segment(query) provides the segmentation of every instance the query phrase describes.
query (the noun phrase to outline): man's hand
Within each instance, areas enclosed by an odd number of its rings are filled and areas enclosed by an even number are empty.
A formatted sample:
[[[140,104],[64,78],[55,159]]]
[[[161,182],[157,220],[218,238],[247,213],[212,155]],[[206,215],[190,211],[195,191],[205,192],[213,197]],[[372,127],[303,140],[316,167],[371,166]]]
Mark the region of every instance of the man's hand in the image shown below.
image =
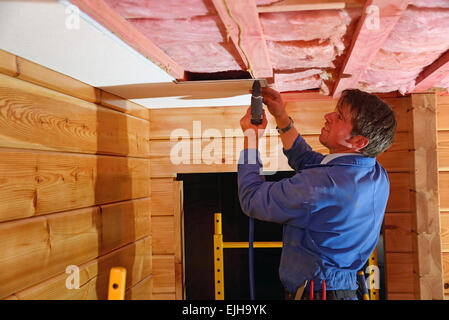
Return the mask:
[[[267,87],[262,88],[263,103],[267,106],[268,110],[270,113],[274,118],[278,118],[286,116],[286,112],[284,104],[282,100],[282,98],[279,92],[273,89],[268,87]]]
[[[263,110],[263,119],[262,124],[258,125],[251,124],[251,107],[249,107],[245,115],[241,118],[240,123],[241,128],[245,136],[244,148],[258,148],[258,141],[261,136],[263,136],[265,130],[267,126],[267,120],[265,110]]]
[[[290,125],[291,121],[287,113],[281,96],[279,92],[271,88],[266,87],[262,89],[263,102],[267,105],[269,111],[275,119],[278,128],[285,128]],[[294,126],[285,133],[283,133],[280,135],[283,146],[286,151],[291,148],[298,136],[298,132]]]

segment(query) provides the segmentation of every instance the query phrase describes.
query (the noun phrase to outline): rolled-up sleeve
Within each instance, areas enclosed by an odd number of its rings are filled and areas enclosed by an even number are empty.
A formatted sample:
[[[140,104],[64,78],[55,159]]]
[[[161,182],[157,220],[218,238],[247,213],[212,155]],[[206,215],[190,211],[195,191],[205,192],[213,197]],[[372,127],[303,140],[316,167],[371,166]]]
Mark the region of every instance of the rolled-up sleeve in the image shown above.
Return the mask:
[[[297,227],[306,227],[310,218],[311,206],[313,199],[313,188],[309,181],[309,177],[298,172],[294,177],[275,182],[267,182],[260,174],[262,168],[262,164],[257,155],[257,161],[248,163],[248,154],[257,154],[256,149],[246,149],[241,152],[238,168],[238,193],[241,206],[244,213],[250,217],[261,220],[285,224],[293,225]]]

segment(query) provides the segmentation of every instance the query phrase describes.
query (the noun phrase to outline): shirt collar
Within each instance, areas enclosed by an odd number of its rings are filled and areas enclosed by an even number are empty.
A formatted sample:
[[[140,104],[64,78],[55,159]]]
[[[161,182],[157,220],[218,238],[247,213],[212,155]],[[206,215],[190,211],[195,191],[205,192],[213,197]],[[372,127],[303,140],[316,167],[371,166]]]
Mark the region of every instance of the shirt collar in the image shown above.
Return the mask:
[[[326,164],[335,159],[340,157],[347,156],[363,156],[362,154],[358,153],[333,153],[325,156],[321,162],[321,164]]]

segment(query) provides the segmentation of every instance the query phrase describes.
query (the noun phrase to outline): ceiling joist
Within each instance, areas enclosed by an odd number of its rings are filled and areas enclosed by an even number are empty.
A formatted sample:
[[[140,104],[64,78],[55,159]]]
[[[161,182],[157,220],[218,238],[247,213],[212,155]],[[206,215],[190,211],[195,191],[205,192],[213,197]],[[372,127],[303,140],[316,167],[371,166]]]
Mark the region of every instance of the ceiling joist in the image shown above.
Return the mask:
[[[415,93],[420,92],[424,92],[432,87],[436,85],[442,80],[448,76],[449,72],[449,50],[448,50],[434,62],[423,70],[416,80],[416,85],[413,91]]]
[[[409,0],[399,0],[395,1],[387,0],[367,0],[363,9],[362,15],[359,21],[350,47],[333,90],[333,97],[338,98],[341,94],[343,90],[358,87],[358,81],[363,73],[369,66],[395,26],[402,14],[408,6]],[[342,77],[342,75],[351,75],[351,77]]]
[[[341,9],[359,7],[363,7],[364,0],[342,0],[338,1],[334,0],[284,0],[270,5],[258,6],[258,13],[275,12],[302,11],[318,10]]]
[[[146,57],[176,79],[180,80],[184,79],[184,69],[180,66],[152,42],[125,19],[102,0],[69,0],[81,10],[90,16],[129,45]]]
[[[273,77],[273,70],[261,25],[259,19],[257,8],[255,0],[212,0],[215,7],[226,29],[228,35],[232,40],[243,61],[253,78],[269,78]]]

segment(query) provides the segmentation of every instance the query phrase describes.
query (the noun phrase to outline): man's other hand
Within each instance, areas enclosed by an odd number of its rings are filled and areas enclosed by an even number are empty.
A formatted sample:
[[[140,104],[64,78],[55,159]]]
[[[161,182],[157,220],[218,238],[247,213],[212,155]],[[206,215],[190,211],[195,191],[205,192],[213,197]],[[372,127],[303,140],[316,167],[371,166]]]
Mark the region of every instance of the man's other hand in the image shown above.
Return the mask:
[[[244,143],[245,148],[258,148],[258,142],[259,138],[263,135],[267,126],[267,120],[265,110],[263,110],[263,117],[262,124],[258,125],[251,124],[251,107],[249,107],[245,115],[241,118],[240,123],[241,128],[245,136],[245,145]]]
[[[282,100],[282,98],[279,92],[273,89],[268,87],[267,87],[262,88],[263,103],[267,106],[268,110],[273,117],[277,118],[281,118],[286,116],[286,112],[284,104]]]

